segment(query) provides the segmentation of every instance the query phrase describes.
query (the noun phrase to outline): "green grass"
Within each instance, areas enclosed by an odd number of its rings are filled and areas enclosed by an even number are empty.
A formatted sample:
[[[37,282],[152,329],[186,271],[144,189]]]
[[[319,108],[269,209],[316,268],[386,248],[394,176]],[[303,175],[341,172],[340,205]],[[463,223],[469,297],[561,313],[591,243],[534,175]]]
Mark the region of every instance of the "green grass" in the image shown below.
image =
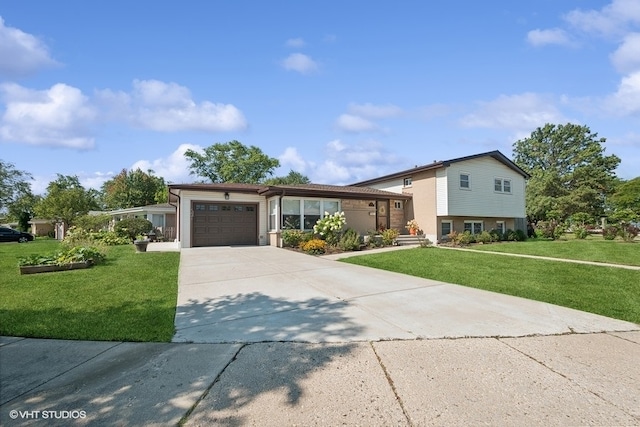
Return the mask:
[[[481,251],[490,251],[543,256],[549,257],[629,265],[640,266],[640,242],[628,243],[620,240],[608,241],[598,236],[592,236],[584,240],[576,239],[565,239],[553,241],[533,239],[522,242],[509,242],[485,245],[473,245],[469,248]]]
[[[429,249],[418,248],[407,250],[397,251],[347,258],[342,261],[411,275],[456,284],[542,301],[640,324],[640,271],[635,271],[612,267],[596,266],[477,253],[433,248]]]
[[[34,254],[47,254],[57,251],[59,244],[56,240],[37,240],[26,244],[2,243],[0,249],[0,335],[64,339],[122,341],[169,342],[173,336],[179,259],[179,252],[136,254],[133,245],[107,247],[107,262],[89,269],[27,275],[19,275],[18,257]]]

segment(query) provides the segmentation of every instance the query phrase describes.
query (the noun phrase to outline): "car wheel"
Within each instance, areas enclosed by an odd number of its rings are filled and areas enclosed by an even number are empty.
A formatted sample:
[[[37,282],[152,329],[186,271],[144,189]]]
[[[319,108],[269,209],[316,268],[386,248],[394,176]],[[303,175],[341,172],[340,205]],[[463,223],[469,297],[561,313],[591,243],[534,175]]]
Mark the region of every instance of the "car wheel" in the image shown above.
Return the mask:
[[[25,243],[29,240],[25,237],[20,237],[18,241],[20,243]]]

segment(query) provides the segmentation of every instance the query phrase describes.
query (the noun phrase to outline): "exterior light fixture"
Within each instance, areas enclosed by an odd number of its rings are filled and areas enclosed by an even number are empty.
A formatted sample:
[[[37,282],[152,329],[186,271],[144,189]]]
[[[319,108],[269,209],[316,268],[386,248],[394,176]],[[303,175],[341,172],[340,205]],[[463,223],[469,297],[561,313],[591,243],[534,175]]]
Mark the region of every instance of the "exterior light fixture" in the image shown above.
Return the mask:
[[[225,192],[224,195],[225,200],[229,200],[230,196],[228,192]]]

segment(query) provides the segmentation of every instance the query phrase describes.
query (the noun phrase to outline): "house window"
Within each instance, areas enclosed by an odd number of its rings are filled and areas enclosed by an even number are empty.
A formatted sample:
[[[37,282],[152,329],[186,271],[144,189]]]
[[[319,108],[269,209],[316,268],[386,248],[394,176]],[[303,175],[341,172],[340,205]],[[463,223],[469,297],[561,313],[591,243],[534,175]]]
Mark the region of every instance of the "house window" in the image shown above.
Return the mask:
[[[325,214],[331,215],[339,211],[340,207],[339,201],[333,200],[307,199],[284,199],[282,202],[282,229],[290,229],[311,230],[319,219],[325,216]],[[272,214],[275,215],[275,211],[271,209]]]
[[[269,228],[270,230],[274,230],[276,229],[277,207],[277,200],[270,200],[269,203]]]
[[[394,201],[394,208],[397,209],[403,209],[403,205],[402,201]]]
[[[469,221],[465,221],[464,224],[464,231],[467,232],[467,231],[471,233],[472,234],[480,234],[483,230],[483,222],[481,221],[477,221],[471,220]]]
[[[321,218],[320,205],[320,200],[304,200],[304,230],[311,230],[319,219]]]
[[[504,234],[506,230],[505,226],[505,222],[503,221],[497,221],[496,224],[496,230],[497,230],[502,234]]]
[[[406,177],[408,178],[404,178],[403,182],[403,186],[405,187],[409,187],[412,186],[412,178],[410,177]]]
[[[460,184],[459,184],[461,189],[470,189],[470,175],[466,173],[461,173],[460,176]]]
[[[442,221],[441,224],[441,237],[445,237],[451,233],[452,229],[452,221]]]
[[[507,193],[511,193],[511,180],[508,179],[496,178],[494,180],[494,191],[497,192]]]

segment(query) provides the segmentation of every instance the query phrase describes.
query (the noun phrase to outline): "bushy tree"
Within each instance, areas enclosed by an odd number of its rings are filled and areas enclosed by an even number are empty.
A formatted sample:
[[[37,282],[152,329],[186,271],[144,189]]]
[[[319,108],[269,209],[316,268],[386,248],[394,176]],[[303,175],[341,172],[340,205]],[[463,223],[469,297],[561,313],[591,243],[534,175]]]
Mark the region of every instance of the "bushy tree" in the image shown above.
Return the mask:
[[[98,209],[98,195],[96,191],[91,189],[86,189],[81,185],[77,176],[67,176],[58,174],[57,179],[49,183],[45,197],[35,206],[35,212],[38,217],[62,221],[67,227],[73,225],[75,219],[80,216],[87,214],[89,210],[93,210]]]
[[[32,178],[29,173],[16,169],[12,163],[6,162],[0,159],[0,212],[6,211],[11,203],[15,201],[22,196],[30,192],[30,185],[28,181]]]
[[[603,216],[606,198],[611,194],[616,181],[615,170],[621,160],[615,155],[605,156],[605,138],[600,138],[587,127],[569,123],[565,125],[548,124],[532,132],[530,136],[514,143],[513,150],[515,163],[531,175],[526,192],[527,215],[534,221],[556,218],[563,221],[575,213],[583,212],[595,218]]]
[[[122,220],[117,222],[114,227],[114,231],[120,236],[127,237],[133,241],[140,235],[151,232],[150,231],[154,228],[151,222],[143,218],[126,218]]]
[[[107,209],[121,209],[167,202],[167,184],[163,178],[153,175],[152,169],[145,172],[139,169],[128,171],[124,168],[120,173],[110,180],[106,181],[102,186],[102,197],[104,204]]]
[[[40,195],[34,195],[29,189],[8,205],[8,217],[18,222],[18,228],[23,231],[27,231],[29,228],[29,221],[35,217],[35,208],[42,198]]]
[[[234,140],[227,143],[217,143],[204,149],[203,154],[190,149],[185,152],[185,156],[190,162],[190,174],[206,178],[213,183],[246,183],[253,184],[262,183],[280,164],[278,159],[267,156],[258,147],[252,146],[247,147],[238,141]]]
[[[614,211],[631,210],[636,216],[640,217],[640,177],[636,177],[636,178],[620,183],[617,187],[613,195],[609,199]]]
[[[309,184],[311,180],[306,176],[298,172],[291,170],[288,175],[281,177],[276,177],[265,180],[263,184],[270,185],[286,185]]]

